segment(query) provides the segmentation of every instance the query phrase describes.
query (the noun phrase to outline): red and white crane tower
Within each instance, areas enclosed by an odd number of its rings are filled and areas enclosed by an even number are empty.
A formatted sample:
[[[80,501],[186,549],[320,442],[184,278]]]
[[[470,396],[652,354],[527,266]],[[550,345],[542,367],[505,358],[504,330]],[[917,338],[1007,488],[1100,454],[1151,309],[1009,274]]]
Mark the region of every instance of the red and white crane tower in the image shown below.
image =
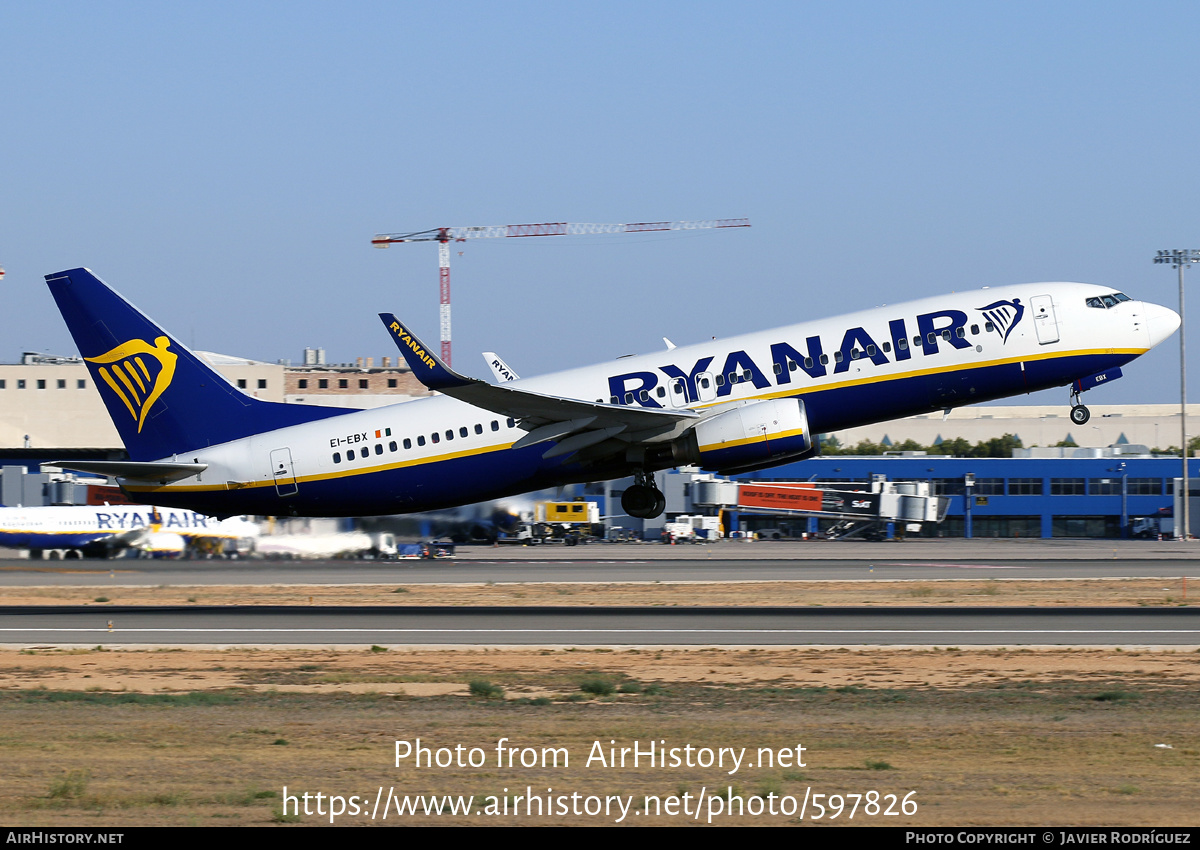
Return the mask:
[[[559,223],[460,227],[442,227],[413,233],[376,235],[371,241],[375,247],[386,248],[391,244],[413,242],[437,242],[439,246],[439,269],[441,358],[447,365],[451,365],[450,253],[449,243],[481,238],[590,235],[694,230],[716,228],[750,227],[748,218],[710,220],[630,223],[626,224]]]

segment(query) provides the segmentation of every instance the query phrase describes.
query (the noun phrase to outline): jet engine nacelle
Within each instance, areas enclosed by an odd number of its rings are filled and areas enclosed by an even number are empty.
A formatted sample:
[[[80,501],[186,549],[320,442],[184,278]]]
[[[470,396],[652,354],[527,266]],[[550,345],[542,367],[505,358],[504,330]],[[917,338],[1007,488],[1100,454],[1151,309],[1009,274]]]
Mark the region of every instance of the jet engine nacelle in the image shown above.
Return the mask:
[[[677,463],[698,463],[703,469],[724,474],[746,471],[815,454],[814,442],[809,429],[803,401],[795,398],[783,398],[755,402],[732,409],[703,420],[672,447]]]

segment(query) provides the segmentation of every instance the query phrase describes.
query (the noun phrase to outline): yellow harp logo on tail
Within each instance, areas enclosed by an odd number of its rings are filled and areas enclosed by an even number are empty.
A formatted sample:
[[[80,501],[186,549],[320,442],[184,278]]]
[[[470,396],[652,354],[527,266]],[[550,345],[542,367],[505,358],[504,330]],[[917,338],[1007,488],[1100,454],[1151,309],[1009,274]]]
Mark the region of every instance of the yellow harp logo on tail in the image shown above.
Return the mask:
[[[98,371],[101,378],[123,403],[137,422],[139,434],[149,409],[169,386],[173,378],[178,355],[168,351],[171,342],[165,335],[156,338],[153,346],[142,340],[131,340],[116,347],[104,354],[85,359],[92,363],[101,364]]]

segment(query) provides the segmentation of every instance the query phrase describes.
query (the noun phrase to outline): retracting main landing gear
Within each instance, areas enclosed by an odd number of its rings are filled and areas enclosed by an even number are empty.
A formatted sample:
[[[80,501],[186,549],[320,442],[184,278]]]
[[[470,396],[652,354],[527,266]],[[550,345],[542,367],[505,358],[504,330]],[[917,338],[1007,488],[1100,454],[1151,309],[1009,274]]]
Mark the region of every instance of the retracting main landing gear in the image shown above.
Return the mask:
[[[653,519],[663,514],[666,507],[666,497],[657,487],[652,477],[644,471],[638,471],[634,476],[636,482],[625,490],[621,498],[622,509],[629,516],[642,519]]]
[[[1082,425],[1087,423],[1090,418],[1090,412],[1087,407],[1080,402],[1080,397],[1081,393],[1072,387],[1071,396],[1071,401],[1072,405],[1070,413],[1071,421],[1076,425]]]

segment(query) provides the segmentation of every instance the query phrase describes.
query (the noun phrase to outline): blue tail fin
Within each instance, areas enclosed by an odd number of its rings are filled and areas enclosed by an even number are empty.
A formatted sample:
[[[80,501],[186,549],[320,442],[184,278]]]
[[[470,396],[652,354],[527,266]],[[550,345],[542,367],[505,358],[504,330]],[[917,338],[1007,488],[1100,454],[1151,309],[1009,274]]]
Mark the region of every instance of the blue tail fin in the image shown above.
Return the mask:
[[[244,394],[86,269],[74,269],[46,276],[47,283],[132,460],[137,461],[159,459],[267,431],[347,413],[345,409],[283,404],[255,399]]]

